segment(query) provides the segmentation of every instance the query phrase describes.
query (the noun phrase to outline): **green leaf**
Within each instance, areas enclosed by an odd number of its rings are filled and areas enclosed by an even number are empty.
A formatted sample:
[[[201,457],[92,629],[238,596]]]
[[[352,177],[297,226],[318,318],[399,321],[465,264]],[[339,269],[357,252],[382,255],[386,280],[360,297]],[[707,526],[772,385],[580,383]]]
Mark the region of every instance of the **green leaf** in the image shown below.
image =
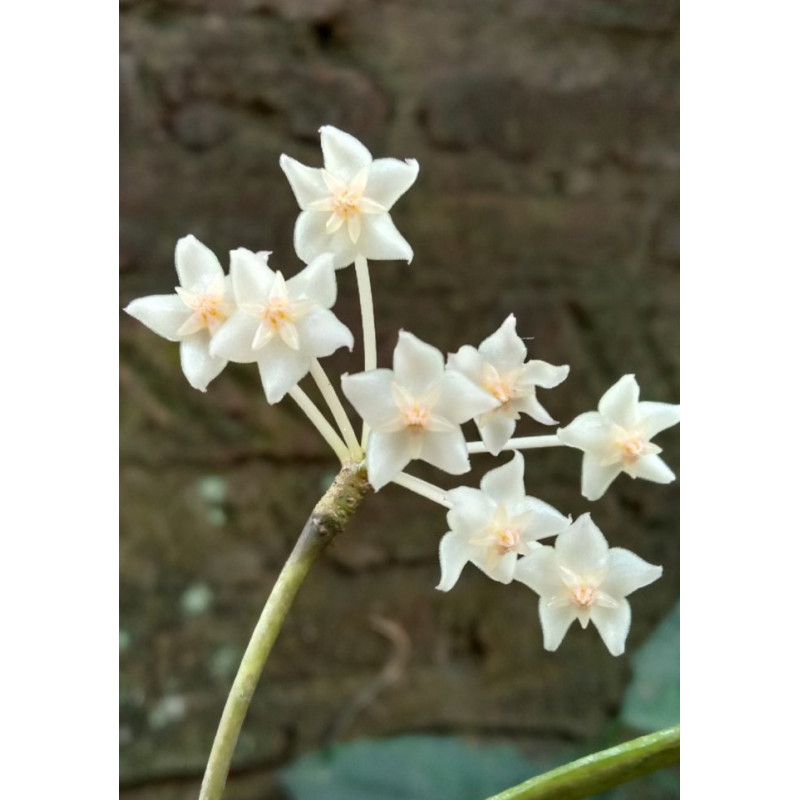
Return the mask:
[[[280,772],[279,776],[281,784],[294,800],[422,800],[429,797],[438,800],[480,800],[551,766],[535,763],[510,746],[473,744],[455,737],[405,736],[383,740],[367,740],[340,745],[305,756]]]
[[[648,732],[678,724],[680,701],[680,655],[679,648],[680,612],[678,603],[633,656],[633,678],[625,693],[621,713],[622,722],[632,728]]]

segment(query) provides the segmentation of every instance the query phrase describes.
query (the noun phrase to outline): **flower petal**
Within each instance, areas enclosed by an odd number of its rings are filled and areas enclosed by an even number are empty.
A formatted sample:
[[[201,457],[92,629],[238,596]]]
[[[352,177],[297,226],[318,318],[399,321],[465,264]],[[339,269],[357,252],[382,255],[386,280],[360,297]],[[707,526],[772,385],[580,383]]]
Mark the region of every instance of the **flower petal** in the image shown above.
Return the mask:
[[[181,341],[180,348],[180,359],[183,372],[192,387],[205,393],[208,384],[221,373],[228,362],[224,359],[212,357],[209,353],[209,339],[207,331],[202,331]]]
[[[513,417],[498,410],[496,413],[487,415],[484,422],[478,426],[480,435],[483,442],[492,455],[498,455],[509,440],[513,434],[516,426],[516,421]]]
[[[324,308],[329,309],[334,305],[337,294],[337,286],[334,270],[332,253],[324,253],[314,259],[300,272],[286,282],[287,290],[290,298],[294,299],[305,298],[311,299]]]
[[[286,346],[280,338],[276,337],[269,341],[257,351],[259,372],[268,403],[274,404],[280,401],[310,370],[311,360],[303,351],[295,351]]]
[[[324,126],[319,129],[325,169],[341,180],[348,183],[363,169],[370,166],[372,162],[372,156],[365,146],[353,136],[332,126]]]
[[[591,453],[584,453],[582,466],[581,493],[586,499],[592,501],[599,499],[622,470],[623,465],[619,463],[608,465],[603,465]]]
[[[631,621],[631,609],[628,601],[623,599],[614,608],[594,605],[591,610],[591,620],[596,627],[603,641],[612,655],[617,657],[625,651],[625,642],[630,629]]]
[[[524,478],[524,460],[522,454],[516,450],[509,461],[501,466],[487,472],[483,477],[480,483],[481,490],[494,500],[497,504],[502,504],[508,507],[520,502],[525,497]]]
[[[181,287],[193,293],[204,293],[214,282],[224,278],[224,271],[217,257],[211,250],[192,235],[188,235],[177,241],[175,253],[175,264]]]
[[[554,651],[559,647],[573,621],[578,617],[574,606],[567,605],[561,606],[549,605],[545,599],[541,598],[539,604],[539,614],[543,632],[545,650]]]
[[[353,335],[347,327],[330,311],[324,308],[316,307],[296,322],[300,343],[300,348],[310,357],[319,358],[328,356],[341,347],[346,347],[351,351],[354,345]]]
[[[422,447],[418,457],[442,470],[451,474],[463,474],[469,471],[469,460],[464,435],[459,430],[451,432],[436,432],[424,431],[422,435]]]
[[[478,347],[478,352],[487,359],[501,372],[519,368],[522,364],[527,354],[526,346],[516,332],[516,319],[514,314],[510,314],[497,331],[485,339]]]
[[[605,570],[607,565],[609,549],[607,541],[600,530],[591,519],[590,514],[586,513],[578,518],[567,530],[558,535],[555,541],[555,552],[560,564],[580,576],[587,576]]]
[[[231,275],[234,296],[237,304],[264,303],[268,300],[270,290],[274,282],[275,274],[267,265],[266,261],[258,255],[244,248],[239,248],[230,252],[231,266]]]
[[[417,445],[413,437],[404,431],[393,433],[383,433],[373,430],[370,434],[367,446],[366,462],[369,481],[373,488],[377,491],[388,483],[404,469],[416,453]]]
[[[435,407],[437,413],[461,425],[470,419],[495,408],[499,405],[499,401],[460,372],[452,369],[445,371],[441,379],[441,392]]]
[[[393,372],[388,369],[378,369],[351,375],[344,374],[341,379],[342,392],[365,422],[372,428],[377,429],[400,418],[399,411],[395,402],[392,387],[394,380]]]
[[[424,342],[412,334],[401,330],[398,337],[398,341],[393,354],[393,367],[396,382],[406,389],[415,397],[419,397],[427,392],[440,382],[444,373],[444,358],[437,348]]]
[[[330,195],[329,191],[322,177],[322,170],[305,166],[289,156],[281,154],[279,164],[289,182],[298,204],[303,211],[309,204]]]
[[[610,426],[598,411],[589,411],[581,414],[565,427],[555,431],[558,438],[568,446],[577,448],[592,454],[597,458],[602,460],[606,457],[608,449],[612,444]]]
[[[647,480],[661,484],[667,484],[673,482],[676,478],[675,474],[667,465],[659,455],[648,455],[640,457],[636,462],[625,468],[626,472],[633,477]]]
[[[210,347],[210,352],[214,357],[223,358],[238,363],[253,363],[261,356],[261,352],[253,349],[252,345],[257,331],[260,326],[260,320],[239,310],[231,316],[219,329],[211,340]]]
[[[639,394],[639,387],[634,375],[630,374],[624,376],[605,392],[598,403],[598,411],[608,420],[616,423],[626,429],[633,427],[637,421]]]
[[[608,571],[601,587],[602,591],[619,600],[636,590],[652,583],[663,575],[663,568],[649,563],[627,549],[615,547],[610,549],[608,556]]]
[[[509,584],[513,580],[515,568],[518,558],[516,552],[510,552],[503,555],[497,561],[484,557],[489,551],[484,549],[482,552],[483,556],[476,556],[472,558],[473,563],[489,577],[503,584]]]
[[[446,494],[452,506],[447,515],[447,523],[453,531],[471,537],[475,532],[484,528],[493,520],[496,506],[483,491],[469,487],[462,486],[451,490]]]
[[[441,569],[441,579],[436,588],[441,591],[448,591],[453,588],[470,556],[470,549],[464,538],[459,536],[454,531],[450,531],[442,537],[439,549],[439,557]]]
[[[557,425],[558,421],[551,417],[551,416],[541,404],[535,394],[533,389],[530,394],[524,397],[518,398],[513,402],[513,408],[519,412],[524,413],[531,417],[539,423],[549,425]]]
[[[124,311],[159,335],[171,341],[179,341],[182,337],[178,336],[177,331],[194,312],[175,294],[169,295],[153,295],[134,300],[125,307]]]
[[[474,383],[480,385],[483,378],[483,368],[484,360],[476,348],[468,345],[461,346],[457,353],[448,355],[446,369],[455,370],[462,373]]]
[[[507,508],[509,514],[515,515],[529,511],[534,511],[533,516],[530,522],[522,532],[524,540],[545,538],[559,534],[566,530],[571,524],[571,519],[560,512],[552,506],[537,498],[526,496],[518,505],[514,505]]]
[[[566,594],[566,588],[560,577],[557,560],[554,547],[543,545],[535,550],[529,555],[518,560],[515,566],[514,578],[527,586],[547,601]]]
[[[410,263],[413,258],[413,250],[407,241],[398,231],[389,214],[370,214],[362,217],[362,228],[360,238],[355,246],[359,253],[369,260],[404,260]]]
[[[524,365],[522,374],[518,380],[519,387],[525,387],[529,385],[542,387],[548,389],[553,388],[561,384],[568,376],[570,368],[568,365],[555,366],[540,360],[532,360]]]
[[[679,423],[680,419],[680,405],[645,401],[638,404],[638,411],[639,419],[638,430],[645,438],[650,439],[658,433]]]
[[[387,210],[405,193],[416,180],[419,170],[418,162],[414,159],[401,160],[392,158],[381,158],[373,161],[369,170],[364,196],[377,202]]]
[[[350,240],[345,227],[340,227],[334,234],[328,234],[326,230],[326,224],[330,215],[327,211],[301,211],[296,222],[294,232],[294,247],[299,258],[306,263],[310,263],[319,256],[325,253],[333,253],[334,267],[338,269],[348,266],[353,263],[358,252],[358,248]]]

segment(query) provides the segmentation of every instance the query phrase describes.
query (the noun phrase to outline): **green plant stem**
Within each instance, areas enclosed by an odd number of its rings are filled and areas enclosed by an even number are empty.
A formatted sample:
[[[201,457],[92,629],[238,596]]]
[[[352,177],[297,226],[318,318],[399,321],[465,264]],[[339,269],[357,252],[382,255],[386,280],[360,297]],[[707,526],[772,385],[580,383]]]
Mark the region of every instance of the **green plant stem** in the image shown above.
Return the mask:
[[[265,663],[300,586],[314,563],[323,550],[342,530],[353,513],[370,489],[363,465],[349,463],[344,465],[333,483],[314,508],[281,572],[262,612],[244,655],[227,700],[208,761],[200,792],[200,800],[220,800],[223,794],[233,754],[243,722]]]
[[[487,800],[578,800],[589,797],[664,767],[678,763],[680,759],[680,726],[674,726],[590,755],[527,781],[493,796]]]

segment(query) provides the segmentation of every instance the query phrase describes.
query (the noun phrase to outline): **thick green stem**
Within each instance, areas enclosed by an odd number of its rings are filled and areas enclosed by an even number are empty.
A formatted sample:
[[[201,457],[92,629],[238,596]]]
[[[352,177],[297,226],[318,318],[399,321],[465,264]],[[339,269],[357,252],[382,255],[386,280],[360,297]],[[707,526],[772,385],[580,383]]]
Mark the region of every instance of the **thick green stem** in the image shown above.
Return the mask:
[[[493,796],[487,800],[579,800],[590,797],[664,767],[678,763],[680,759],[680,725],[650,734],[593,754],[543,774]]]
[[[324,549],[342,530],[357,507],[370,489],[365,472],[360,465],[350,463],[344,465],[334,482],[317,504],[305,525],[295,546],[282,570],[262,612],[247,648],[227,700],[209,758],[200,793],[200,800],[221,800],[231,761],[243,722],[265,663],[297,592],[313,564]]]

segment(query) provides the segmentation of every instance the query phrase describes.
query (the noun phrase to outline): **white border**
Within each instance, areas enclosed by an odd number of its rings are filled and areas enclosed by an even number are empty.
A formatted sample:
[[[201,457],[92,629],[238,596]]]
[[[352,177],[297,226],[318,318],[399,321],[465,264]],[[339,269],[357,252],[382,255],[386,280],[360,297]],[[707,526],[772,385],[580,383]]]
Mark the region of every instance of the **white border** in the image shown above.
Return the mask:
[[[4,205],[2,242],[4,359],[3,366],[3,577],[0,583],[4,656],[0,662],[0,685],[3,693],[5,792],[9,797],[112,797],[117,791],[117,711],[118,485],[117,406],[118,322],[117,235],[118,160],[117,5],[98,1],[89,8],[72,4],[12,4],[3,13],[4,44],[0,51],[0,95],[3,99],[2,145],[0,153]]]

